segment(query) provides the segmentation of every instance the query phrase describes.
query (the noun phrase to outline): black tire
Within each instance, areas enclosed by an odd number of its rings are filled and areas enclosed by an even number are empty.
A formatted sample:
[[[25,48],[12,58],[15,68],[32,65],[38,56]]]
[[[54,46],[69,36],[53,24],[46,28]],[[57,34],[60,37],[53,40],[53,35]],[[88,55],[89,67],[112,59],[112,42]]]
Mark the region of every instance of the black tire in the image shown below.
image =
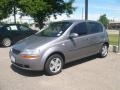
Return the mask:
[[[47,75],[55,75],[61,72],[63,67],[63,59],[61,55],[57,54],[54,54],[50,56],[47,60],[45,64],[45,71]],[[54,61],[54,65],[52,64]],[[58,61],[59,63],[56,62]],[[58,64],[59,66],[56,65]],[[52,69],[53,67],[53,71]],[[56,67],[56,71],[55,69]],[[57,69],[58,67],[58,71]],[[55,63],[56,63],[56,64],[55,65]],[[59,65],[59,64],[60,64],[61,65]]]
[[[2,41],[2,45],[5,47],[7,47],[11,46],[12,42],[10,38],[4,38]]]
[[[108,45],[107,44],[103,44],[98,54],[100,58],[104,58],[105,57],[108,55]]]

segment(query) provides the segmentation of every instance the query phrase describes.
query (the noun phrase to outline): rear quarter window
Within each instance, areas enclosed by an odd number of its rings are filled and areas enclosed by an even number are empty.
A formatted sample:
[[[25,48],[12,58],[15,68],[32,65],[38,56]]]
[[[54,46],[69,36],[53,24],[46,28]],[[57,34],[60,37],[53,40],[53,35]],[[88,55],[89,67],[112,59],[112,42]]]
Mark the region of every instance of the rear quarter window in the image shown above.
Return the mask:
[[[88,33],[91,34],[102,32],[103,32],[103,27],[100,23],[94,22],[89,22],[87,23],[88,29]]]

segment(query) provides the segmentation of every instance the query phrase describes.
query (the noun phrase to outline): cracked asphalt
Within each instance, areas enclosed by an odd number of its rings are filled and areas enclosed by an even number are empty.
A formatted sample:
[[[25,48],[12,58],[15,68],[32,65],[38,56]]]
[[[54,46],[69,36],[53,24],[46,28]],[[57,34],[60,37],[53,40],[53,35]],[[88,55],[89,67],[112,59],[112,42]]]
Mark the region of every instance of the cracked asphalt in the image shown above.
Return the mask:
[[[9,57],[9,49],[11,48],[4,48],[0,47],[0,90],[120,90],[120,54],[118,54],[110,52],[108,56],[105,58],[99,58],[95,56],[94,56],[76,61],[68,64],[66,65],[65,66],[63,70],[60,74],[52,76],[49,76],[45,75],[43,71],[36,72],[28,71],[24,71],[16,68],[12,66]]]

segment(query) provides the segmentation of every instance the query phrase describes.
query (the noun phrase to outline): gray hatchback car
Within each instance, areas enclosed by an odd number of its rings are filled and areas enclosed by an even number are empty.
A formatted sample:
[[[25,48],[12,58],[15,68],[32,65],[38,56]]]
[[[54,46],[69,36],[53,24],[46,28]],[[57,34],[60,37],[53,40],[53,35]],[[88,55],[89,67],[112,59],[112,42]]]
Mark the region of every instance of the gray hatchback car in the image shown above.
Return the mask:
[[[27,70],[31,70],[36,71],[41,70],[45,70],[46,73],[50,75],[54,75],[59,73],[62,69],[64,64],[86,57],[97,54],[98,55],[101,57],[106,57],[108,53],[108,49],[109,45],[107,32],[106,31],[104,27],[101,23],[95,21],[91,21],[71,20],[65,20],[67,21],[63,21],[55,22],[51,23],[40,31],[33,35],[16,43],[15,45],[11,47],[10,53],[10,57],[12,64],[16,67]]]

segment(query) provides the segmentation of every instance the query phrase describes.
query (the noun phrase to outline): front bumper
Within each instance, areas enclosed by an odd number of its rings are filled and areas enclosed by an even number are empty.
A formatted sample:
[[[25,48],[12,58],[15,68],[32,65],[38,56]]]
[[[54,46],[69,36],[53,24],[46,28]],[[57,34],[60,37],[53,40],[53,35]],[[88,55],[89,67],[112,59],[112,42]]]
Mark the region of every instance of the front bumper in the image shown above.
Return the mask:
[[[21,69],[28,70],[36,71],[40,71],[44,70],[44,65],[41,59],[41,58],[36,59],[32,60],[26,59],[21,59],[19,53],[18,55],[14,54],[11,50],[9,54],[12,64],[14,65],[12,66],[14,66]],[[11,59],[11,57],[12,57],[12,58]],[[14,59],[14,60],[13,61],[13,59]]]

